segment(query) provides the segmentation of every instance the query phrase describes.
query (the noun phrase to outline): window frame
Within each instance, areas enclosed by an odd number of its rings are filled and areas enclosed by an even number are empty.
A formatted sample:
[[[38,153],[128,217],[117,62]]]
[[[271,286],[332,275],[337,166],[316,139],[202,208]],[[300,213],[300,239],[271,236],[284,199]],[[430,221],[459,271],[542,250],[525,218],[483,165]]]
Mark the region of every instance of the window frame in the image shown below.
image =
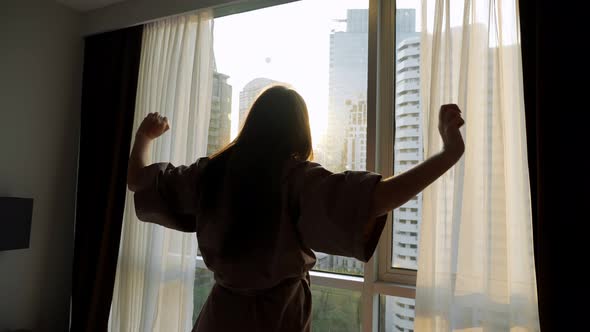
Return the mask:
[[[382,174],[384,178],[392,176],[394,172],[393,168],[394,162],[395,116],[395,94],[391,93],[395,88],[395,61],[390,60],[395,58],[395,19],[396,5],[395,0],[372,0],[371,4],[379,7],[378,16],[379,21],[377,54],[378,64],[378,74],[375,80],[378,82],[377,91],[378,104],[376,108],[377,114],[377,131],[372,136],[378,137],[377,146],[376,164],[375,171]],[[415,287],[417,271],[392,267],[393,243],[393,211],[388,214],[387,222],[381,237],[376,254],[378,259],[378,280],[382,282]]]
[[[366,169],[381,174],[385,178],[393,176],[395,125],[395,93],[395,61],[390,60],[395,58],[395,24],[396,0],[368,0],[369,4],[367,95],[367,104]],[[393,231],[393,212],[390,212],[376,250],[372,258],[364,265],[364,276],[344,275],[321,271],[310,271],[312,285],[317,285],[353,291],[361,292],[361,332],[379,332],[379,323],[383,321],[380,316],[380,295],[415,299],[417,271],[392,267]],[[246,1],[214,8],[215,18],[287,3],[300,0],[258,0],[249,5]],[[201,256],[196,256],[196,268],[207,268]]]

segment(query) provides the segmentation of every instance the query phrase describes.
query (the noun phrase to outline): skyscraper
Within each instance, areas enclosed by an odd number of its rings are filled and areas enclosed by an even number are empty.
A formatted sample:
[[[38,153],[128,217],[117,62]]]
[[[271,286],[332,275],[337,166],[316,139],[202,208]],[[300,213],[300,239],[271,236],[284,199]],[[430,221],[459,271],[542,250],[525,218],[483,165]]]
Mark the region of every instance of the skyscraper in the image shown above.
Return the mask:
[[[326,168],[335,171],[344,171],[349,163],[347,152],[347,136],[350,106],[348,104],[358,105],[360,101],[366,104],[368,52],[368,9],[348,9],[347,18],[341,22],[346,24],[345,31],[335,31],[331,33],[330,38],[329,100],[328,111],[328,123],[325,140],[325,147],[324,156]],[[397,9],[396,14],[396,44],[408,38],[416,36],[416,18],[415,9]]]
[[[367,106],[366,101],[361,100],[356,103],[348,102],[349,109],[348,114],[348,121],[346,131],[346,169],[353,170],[366,170],[367,124]]]
[[[317,160],[330,171],[339,172],[347,169],[364,170],[366,166],[366,105],[368,42],[368,9],[349,9],[345,20],[338,21],[344,29],[331,31],[330,38],[328,120],[326,133],[319,145],[322,147]],[[315,268],[345,273],[362,274],[364,267],[363,263],[353,258],[318,253],[318,262]]]
[[[342,21],[347,25],[344,31],[335,31],[330,34],[329,105],[328,109],[328,124],[322,160],[325,167],[334,172],[348,170],[366,170],[366,128],[367,128],[368,9],[352,9],[347,11],[347,19]],[[409,38],[417,38],[415,9],[400,9],[396,11],[396,43],[399,49],[401,46],[398,45]],[[417,262],[417,226],[419,211],[416,210],[419,202],[415,200],[402,208],[406,212],[416,214],[413,221],[403,220],[411,226],[415,241],[405,238],[405,234],[398,234],[396,249],[413,250],[416,254],[406,256],[408,262]],[[419,74],[419,62],[413,56],[400,58],[396,65],[398,66],[398,76],[403,77],[407,71],[415,71],[412,75]],[[341,264],[356,266],[356,263],[352,258],[330,260],[333,269],[339,269]],[[398,89],[399,95],[414,94],[417,102],[419,97],[419,91],[410,90],[402,91]],[[406,150],[395,153],[401,153],[396,160],[410,157]],[[403,161],[404,166],[410,162],[416,162],[421,155],[412,155],[413,159]],[[413,122],[419,121],[419,106],[414,105],[418,119]],[[407,105],[403,103],[395,106],[404,108]],[[404,140],[416,140],[416,138],[405,137]],[[410,128],[421,134],[420,129]],[[397,230],[401,221],[397,218]],[[421,142],[415,142],[416,146],[421,146]],[[403,242],[399,235],[404,235]],[[409,95],[399,99],[409,98]],[[396,170],[401,168],[396,164]]]
[[[328,111],[328,123],[326,135],[325,166],[332,171],[342,171],[346,169],[346,131],[350,106],[346,103],[357,104],[363,100],[366,104],[368,43],[368,9],[348,9],[347,14],[345,31],[335,31],[331,33],[330,38],[329,100]]]
[[[386,298],[384,320],[385,332],[414,332],[415,303],[415,300],[410,298],[397,297],[393,296],[387,296]]]
[[[252,104],[261,92],[270,86],[282,83],[266,78],[256,78],[245,85],[243,89],[240,91],[239,110],[239,129],[241,129],[246,118],[249,110]]]
[[[422,110],[420,103],[420,35],[416,32],[415,21],[415,9],[398,9],[396,15],[395,106],[394,173],[399,173],[407,170],[423,160]],[[423,194],[419,194],[393,212],[393,243],[392,262],[395,267],[413,269],[417,269],[418,245],[418,236],[422,213],[421,208]],[[415,299],[387,296],[385,306],[385,331],[399,331],[412,332],[414,328],[415,306]]]
[[[402,41],[406,40],[407,38],[416,37],[419,35],[416,31],[416,9],[410,8],[403,9],[396,9],[396,27],[395,31],[396,35],[396,49]]]
[[[213,73],[211,111],[208,138],[207,155],[211,155],[223,147],[230,142],[231,122],[232,86],[227,83],[229,76],[218,72],[215,70]]]
[[[422,129],[422,113],[420,105],[420,41],[419,37],[409,37],[399,43],[397,47],[395,106],[395,130],[394,155],[394,173],[400,173],[412,167],[423,160]],[[421,206],[422,194],[419,194],[393,212],[393,265],[400,268],[417,269],[418,239],[419,224],[421,220]]]

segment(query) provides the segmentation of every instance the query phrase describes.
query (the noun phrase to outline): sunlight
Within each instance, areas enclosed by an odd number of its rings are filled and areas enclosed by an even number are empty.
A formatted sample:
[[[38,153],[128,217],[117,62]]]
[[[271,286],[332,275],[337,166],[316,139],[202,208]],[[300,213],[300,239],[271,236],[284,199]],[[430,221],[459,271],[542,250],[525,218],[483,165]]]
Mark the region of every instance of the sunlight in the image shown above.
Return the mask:
[[[338,20],[346,18],[346,10],[353,8],[367,8],[367,2],[355,0],[324,0],[322,1],[302,1],[224,17],[215,20],[214,41],[214,48],[218,72],[229,75],[228,83],[232,86],[232,108],[231,135],[232,139],[237,135],[239,118],[239,100],[240,92],[247,83],[256,78],[262,77],[289,84],[304,97],[308,107],[313,138],[316,143],[327,128],[330,31],[338,27]]]

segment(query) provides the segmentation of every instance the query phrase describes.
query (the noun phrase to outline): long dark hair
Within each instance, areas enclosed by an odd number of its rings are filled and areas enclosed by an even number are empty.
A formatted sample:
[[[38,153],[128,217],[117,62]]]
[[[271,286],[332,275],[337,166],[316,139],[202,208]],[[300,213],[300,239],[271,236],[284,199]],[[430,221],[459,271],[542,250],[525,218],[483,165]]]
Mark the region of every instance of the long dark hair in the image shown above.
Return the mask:
[[[295,90],[282,86],[273,86],[261,93],[251,107],[242,129],[236,139],[211,157],[204,173],[204,183],[202,194],[201,209],[205,215],[209,215],[208,222],[215,222],[215,215],[220,213],[219,208],[221,199],[230,200],[224,206],[229,206],[226,216],[230,218],[230,224],[223,238],[221,255],[227,258],[237,258],[254,250],[266,250],[273,247],[275,240],[272,236],[278,227],[281,214],[281,178],[285,163],[290,159],[305,161],[313,157],[308,111],[304,100]]]

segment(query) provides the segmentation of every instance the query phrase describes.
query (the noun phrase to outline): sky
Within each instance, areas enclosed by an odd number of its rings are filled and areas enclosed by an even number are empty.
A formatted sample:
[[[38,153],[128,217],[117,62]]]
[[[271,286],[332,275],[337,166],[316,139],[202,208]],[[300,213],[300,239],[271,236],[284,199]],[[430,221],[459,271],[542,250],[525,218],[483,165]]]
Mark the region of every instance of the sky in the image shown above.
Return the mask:
[[[304,0],[296,2],[214,19],[214,49],[217,66],[217,71],[230,76],[228,83],[233,87],[232,100],[232,139],[237,132],[239,101],[239,93],[246,84],[253,79],[263,77],[291,84],[305,99],[308,107],[312,134],[316,137],[325,130],[327,123],[329,64],[329,37],[332,29],[343,30],[343,25],[335,20],[346,19],[346,9],[368,9],[369,0]],[[398,8],[414,8],[420,4],[418,0],[398,1]]]

